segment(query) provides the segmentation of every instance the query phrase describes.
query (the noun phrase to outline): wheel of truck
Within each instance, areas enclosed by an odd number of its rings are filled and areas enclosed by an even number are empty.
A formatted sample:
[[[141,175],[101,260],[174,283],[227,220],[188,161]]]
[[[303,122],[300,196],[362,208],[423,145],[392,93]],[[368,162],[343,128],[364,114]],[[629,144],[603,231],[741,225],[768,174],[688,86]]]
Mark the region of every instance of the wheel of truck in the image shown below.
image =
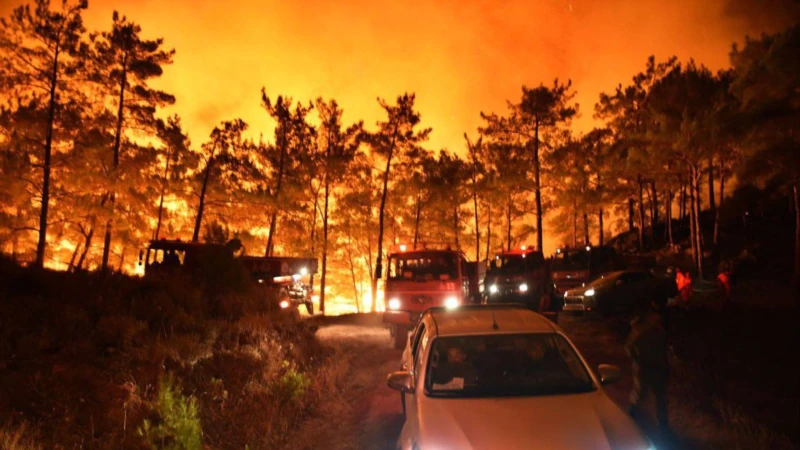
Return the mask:
[[[393,339],[394,348],[400,350],[404,349],[408,339],[408,327],[403,325],[395,325],[395,329]]]
[[[309,315],[314,315],[314,309],[313,302],[311,301],[306,301],[304,304],[307,311]]]

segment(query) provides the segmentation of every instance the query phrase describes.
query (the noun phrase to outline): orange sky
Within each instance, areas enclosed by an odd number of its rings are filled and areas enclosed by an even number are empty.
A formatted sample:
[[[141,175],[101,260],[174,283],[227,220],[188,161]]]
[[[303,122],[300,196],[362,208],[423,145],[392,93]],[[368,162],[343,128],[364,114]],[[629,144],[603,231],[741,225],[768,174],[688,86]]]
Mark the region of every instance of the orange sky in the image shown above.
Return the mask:
[[[573,80],[583,112],[575,125],[582,131],[593,126],[592,109],[599,92],[610,90],[619,82],[627,82],[651,53],[662,59],[674,54],[683,59],[692,57],[714,69],[725,66],[732,41],[767,28],[769,12],[740,11],[748,6],[748,0],[668,1],[496,0],[484,1],[450,0],[402,1],[346,0],[267,1],[153,0],[91,0],[85,21],[90,29],[107,28],[114,8],[141,24],[147,36],[163,36],[167,44],[178,51],[174,62],[158,85],[178,97],[173,111],[181,115],[196,145],[206,138],[211,128],[220,121],[240,116],[249,123],[254,134],[269,133],[269,123],[258,102],[261,85],[272,95],[287,94],[303,101],[319,96],[336,98],[344,108],[347,121],[363,119],[369,127],[382,116],[375,97],[392,98],[404,91],[416,92],[425,125],[434,127],[429,147],[463,151],[463,131],[473,132],[480,123],[479,111],[504,110],[506,99],[516,100],[522,84],[548,83],[556,76]],[[4,16],[20,1],[0,0],[0,12]],[[774,0],[761,5],[781,3]]]

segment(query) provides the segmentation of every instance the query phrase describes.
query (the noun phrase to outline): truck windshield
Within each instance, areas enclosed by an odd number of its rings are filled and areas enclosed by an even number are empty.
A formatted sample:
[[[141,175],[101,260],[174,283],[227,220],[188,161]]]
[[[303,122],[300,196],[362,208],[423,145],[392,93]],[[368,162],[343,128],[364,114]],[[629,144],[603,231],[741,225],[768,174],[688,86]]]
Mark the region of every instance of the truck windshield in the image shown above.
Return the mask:
[[[418,281],[441,280],[454,280],[458,278],[458,259],[455,254],[443,253],[408,253],[410,254],[394,255],[390,256],[388,280],[411,280]]]
[[[525,255],[525,256],[517,254],[518,255],[499,255],[496,261],[499,273],[505,275],[517,275],[526,273],[541,266],[543,259],[541,254],[534,252]]]
[[[548,395],[578,393],[591,391],[595,388],[586,368],[566,339],[556,333],[527,333],[523,334],[512,334],[472,335],[437,338],[432,345],[425,380],[426,394],[430,396],[455,397],[508,396]]]
[[[553,262],[553,271],[580,271],[589,269],[590,252],[583,250],[578,251],[563,251],[557,254],[556,255]]]

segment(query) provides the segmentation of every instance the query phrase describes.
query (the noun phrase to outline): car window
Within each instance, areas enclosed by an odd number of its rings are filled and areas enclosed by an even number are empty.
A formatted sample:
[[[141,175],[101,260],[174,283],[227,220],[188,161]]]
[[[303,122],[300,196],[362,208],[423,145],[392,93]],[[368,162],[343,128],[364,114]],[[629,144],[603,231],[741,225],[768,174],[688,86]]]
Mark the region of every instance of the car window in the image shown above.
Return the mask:
[[[428,337],[425,333],[421,333],[420,343],[416,354],[414,358],[414,366],[413,375],[416,383],[419,379],[419,375],[421,371],[423,360],[422,356],[425,352],[426,347],[428,342]]]
[[[476,335],[436,338],[431,345],[425,379],[425,391],[427,395],[458,397],[548,395],[585,392],[596,389],[588,371],[567,340],[561,335],[554,333],[526,333],[524,334]]]

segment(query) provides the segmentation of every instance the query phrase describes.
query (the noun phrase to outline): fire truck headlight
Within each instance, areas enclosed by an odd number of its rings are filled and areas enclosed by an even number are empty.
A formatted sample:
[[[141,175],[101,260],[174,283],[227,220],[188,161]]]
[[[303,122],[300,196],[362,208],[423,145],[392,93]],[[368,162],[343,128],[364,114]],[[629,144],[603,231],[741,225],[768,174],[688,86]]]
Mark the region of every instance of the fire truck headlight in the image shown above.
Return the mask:
[[[584,294],[585,296],[590,297],[595,295],[595,290],[591,288],[584,292]]]
[[[279,303],[279,304],[282,309],[285,309],[289,307],[290,305],[289,301],[285,300],[284,300]]]
[[[303,276],[304,276],[308,274],[308,269],[304,267],[300,269],[300,275]]]
[[[445,299],[444,306],[448,309],[452,309],[457,308],[460,304],[459,299],[455,296],[450,296]]]
[[[519,287],[519,291],[522,293],[527,292],[528,290],[528,286],[526,283],[522,283]]]
[[[398,310],[400,307],[400,303],[399,299],[395,298],[393,298],[389,300],[388,304],[388,308],[391,310]]]
[[[494,284],[490,286],[489,289],[490,294],[495,294],[498,292],[498,288],[496,284],[495,286]]]

